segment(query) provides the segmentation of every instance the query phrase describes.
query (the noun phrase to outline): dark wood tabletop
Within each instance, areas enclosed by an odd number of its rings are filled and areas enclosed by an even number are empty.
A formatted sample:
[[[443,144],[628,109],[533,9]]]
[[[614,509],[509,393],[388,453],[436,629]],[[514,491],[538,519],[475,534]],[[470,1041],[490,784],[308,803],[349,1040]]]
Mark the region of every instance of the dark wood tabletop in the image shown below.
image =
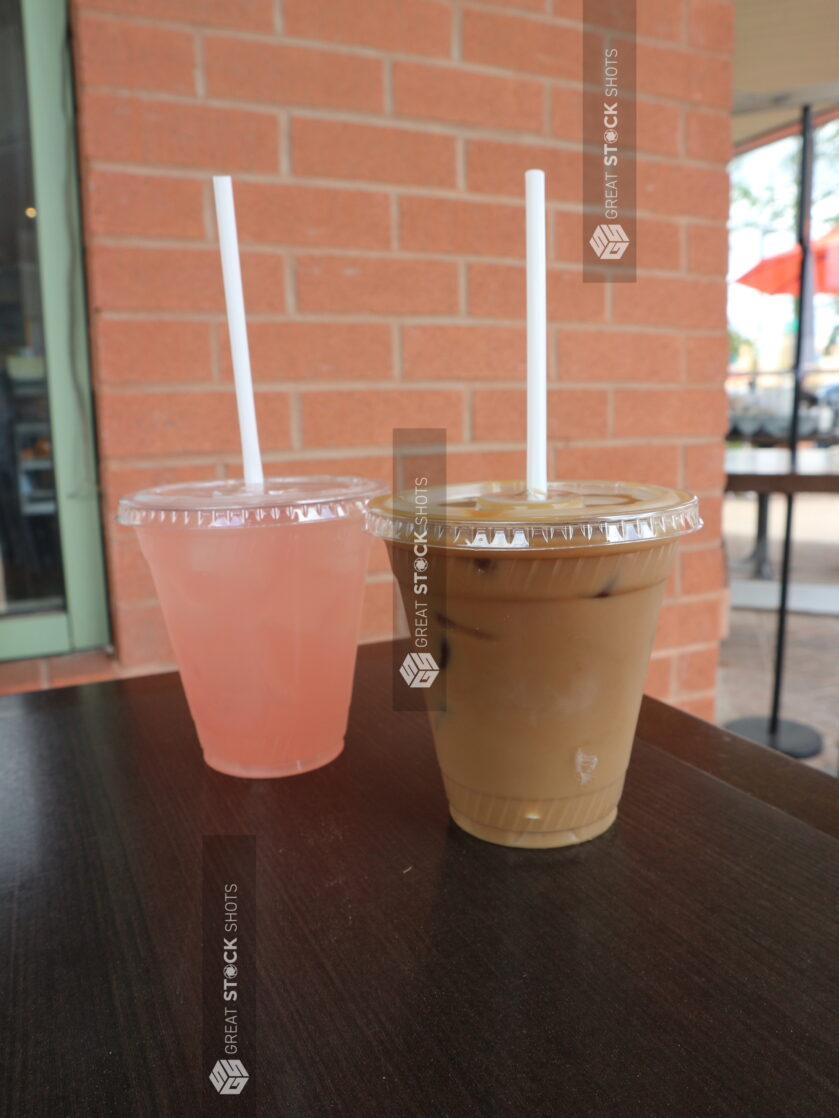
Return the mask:
[[[450,824],[425,715],[391,710],[389,645],[362,649],[345,753],[323,770],[282,780],[243,782],[204,767],[177,676],[165,675],[0,699],[0,889],[3,930],[3,1081],[0,1114],[14,1116],[272,1115],[278,1118],[491,1118],[504,1116],[691,1118],[818,1118],[839,1112],[836,1071],[837,945],[836,886],[839,876],[837,782],[665,706],[646,699],[619,820],[605,836],[579,847],[549,851],[504,849],[473,839]],[[228,874],[238,875],[237,968],[239,1057],[249,1078],[240,1095],[219,1095],[208,1078],[218,1051],[223,964],[218,893]]]
[[[791,470],[791,457],[788,449],[774,448],[727,447],[725,458],[726,489],[731,492],[747,492],[770,493],[776,492],[839,493],[839,446],[827,447],[804,447],[797,450],[795,471]]]

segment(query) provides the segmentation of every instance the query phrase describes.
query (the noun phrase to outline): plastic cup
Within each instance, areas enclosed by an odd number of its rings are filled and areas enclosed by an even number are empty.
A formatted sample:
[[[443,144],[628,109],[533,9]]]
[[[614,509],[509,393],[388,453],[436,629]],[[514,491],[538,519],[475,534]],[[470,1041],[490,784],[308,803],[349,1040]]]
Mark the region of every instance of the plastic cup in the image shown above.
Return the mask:
[[[360,478],[315,476],[266,479],[262,486],[250,487],[236,480],[162,486],[125,497],[119,502],[118,522],[135,527],[142,552],[150,568],[206,763],[216,770],[241,777],[275,777],[299,773],[326,764],[342,751],[351,693],[370,540],[362,526],[366,501],[385,487]]]
[[[547,500],[529,500],[521,483],[484,483],[429,490],[420,514],[427,518],[428,648],[440,673],[425,692],[440,766],[453,820],[471,835],[506,846],[553,847],[588,841],[606,830],[615,819],[634,736],[650,652],[666,580],[674,565],[678,537],[701,527],[696,498],[684,492],[641,484],[586,481],[550,484]],[[376,498],[367,509],[367,529],[386,540],[393,569],[409,618],[416,599],[416,494],[412,492]]]

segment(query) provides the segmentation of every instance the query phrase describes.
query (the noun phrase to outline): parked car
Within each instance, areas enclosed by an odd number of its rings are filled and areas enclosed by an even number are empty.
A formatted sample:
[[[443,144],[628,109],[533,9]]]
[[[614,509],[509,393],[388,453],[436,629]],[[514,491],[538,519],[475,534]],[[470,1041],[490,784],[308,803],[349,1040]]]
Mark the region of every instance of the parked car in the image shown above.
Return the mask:
[[[834,428],[839,427],[839,383],[835,383],[821,388],[818,392],[818,398],[820,404],[829,406],[832,410],[834,419],[833,424]]]
[[[793,400],[794,382],[792,373],[730,374],[726,382],[729,404],[729,439],[767,438],[771,440],[783,440],[788,433]],[[805,382],[800,395],[798,433],[800,438],[824,438],[833,434],[839,425],[839,398],[823,399],[819,392],[811,390]],[[826,390],[839,392],[839,383]]]

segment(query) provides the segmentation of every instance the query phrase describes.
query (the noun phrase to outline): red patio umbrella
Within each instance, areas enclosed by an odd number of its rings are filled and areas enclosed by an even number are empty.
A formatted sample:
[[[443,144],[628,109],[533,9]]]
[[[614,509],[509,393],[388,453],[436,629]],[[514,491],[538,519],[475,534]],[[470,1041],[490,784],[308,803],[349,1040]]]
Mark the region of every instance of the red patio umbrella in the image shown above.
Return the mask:
[[[801,247],[797,245],[790,250],[764,259],[735,281],[769,294],[785,294],[798,295],[801,269]],[[814,286],[814,293],[839,294],[839,225],[824,236],[811,243],[811,256]]]

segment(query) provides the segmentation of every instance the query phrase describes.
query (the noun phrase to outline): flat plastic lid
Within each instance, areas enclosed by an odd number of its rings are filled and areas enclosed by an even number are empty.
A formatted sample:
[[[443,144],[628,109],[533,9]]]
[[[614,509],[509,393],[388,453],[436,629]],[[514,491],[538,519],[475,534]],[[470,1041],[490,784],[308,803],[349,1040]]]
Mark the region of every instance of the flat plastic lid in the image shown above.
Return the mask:
[[[530,499],[523,482],[490,482],[411,490],[379,497],[370,503],[364,520],[369,531],[385,539],[412,545],[427,526],[427,542],[433,546],[456,549],[518,549],[572,547],[600,547],[678,537],[701,528],[697,498],[684,491],[637,483],[589,480],[550,483],[546,500]]]
[[[286,523],[308,523],[360,515],[370,498],[384,493],[387,487],[379,482],[360,477],[324,476],[266,478],[262,486],[248,486],[241,480],[220,480],[159,486],[125,496],[119,500],[117,519],[119,523],[132,526],[153,525],[180,527],[232,527],[256,524]]]

